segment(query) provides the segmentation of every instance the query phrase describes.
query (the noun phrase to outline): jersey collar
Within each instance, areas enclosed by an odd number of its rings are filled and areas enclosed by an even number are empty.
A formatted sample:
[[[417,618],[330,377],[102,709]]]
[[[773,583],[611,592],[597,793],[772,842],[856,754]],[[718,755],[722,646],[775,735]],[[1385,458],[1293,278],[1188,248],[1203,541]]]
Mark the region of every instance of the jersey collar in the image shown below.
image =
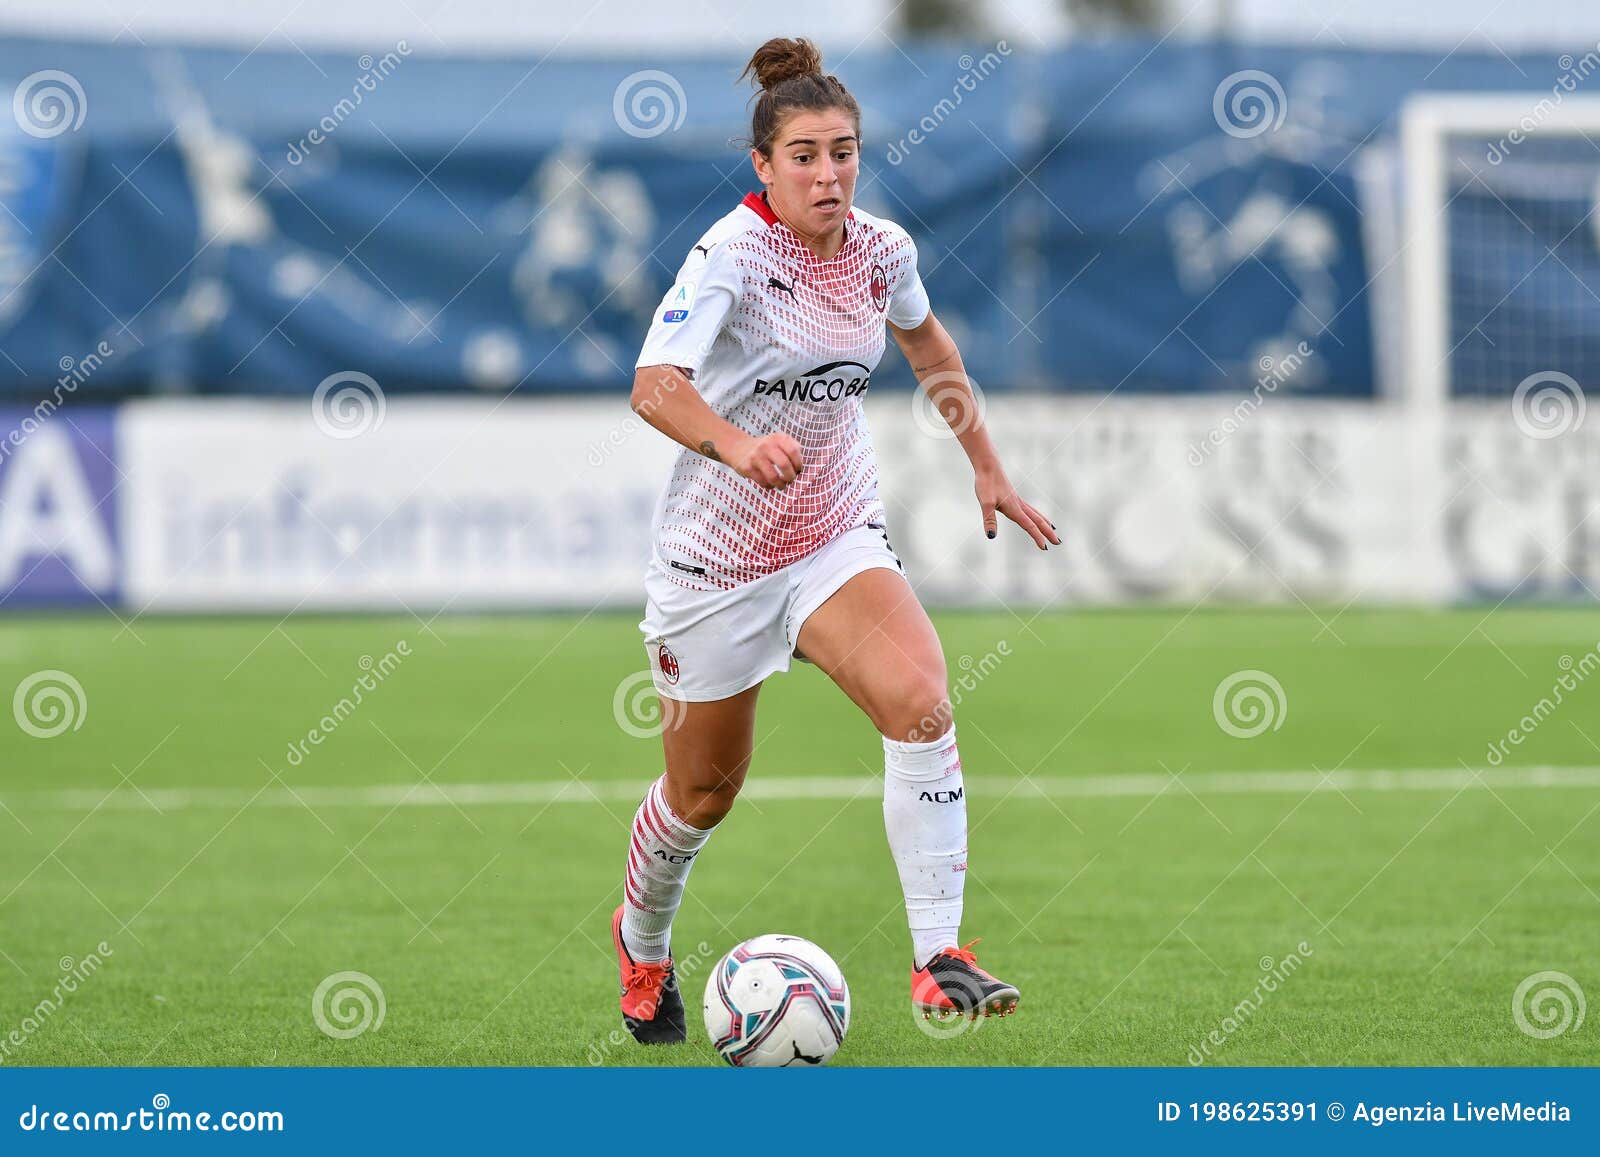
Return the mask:
[[[778,223],[779,219],[768,202],[765,191],[748,191],[741,203],[755,212],[770,226]]]
[[[741,204],[755,212],[769,227],[782,223],[767,200],[766,190],[747,192]],[[849,226],[853,221],[853,208],[849,211],[844,227],[844,234],[841,244],[840,253],[852,237]]]

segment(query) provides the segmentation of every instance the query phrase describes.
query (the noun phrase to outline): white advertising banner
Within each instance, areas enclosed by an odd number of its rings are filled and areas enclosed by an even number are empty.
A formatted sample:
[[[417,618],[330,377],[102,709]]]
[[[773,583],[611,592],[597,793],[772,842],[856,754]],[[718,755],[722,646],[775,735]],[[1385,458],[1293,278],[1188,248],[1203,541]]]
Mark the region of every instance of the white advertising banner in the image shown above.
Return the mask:
[[[434,609],[542,605],[574,607],[639,602],[652,510],[673,449],[616,397],[601,401],[467,402],[388,398],[379,409],[315,412],[306,402],[150,402],[124,407],[119,429],[126,602],[141,609]]]
[[[989,398],[986,419],[1015,484],[1058,523],[1065,546],[1040,553],[1015,526],[985,539],[964,453],[920,395],[888,394],[869,400],[892,542],[926,601],[943,605],[1227,601],[1439,601],[1517,597],[1593,598],[1600,582],[1600,440],[1581,427],[1552,438],[1530,436],[1503,406],[1461,406],[1430,419],[1394,406],[1269,400],[1251,412],[1230,399]],[[118,412],[118,519],[123,601],[138,609],[345,609],[638,606],[651,515],[676,448],[615,397],[591,400],[448,401],[389,397],[381,407],[342,415],[298,401],[138,402]]]

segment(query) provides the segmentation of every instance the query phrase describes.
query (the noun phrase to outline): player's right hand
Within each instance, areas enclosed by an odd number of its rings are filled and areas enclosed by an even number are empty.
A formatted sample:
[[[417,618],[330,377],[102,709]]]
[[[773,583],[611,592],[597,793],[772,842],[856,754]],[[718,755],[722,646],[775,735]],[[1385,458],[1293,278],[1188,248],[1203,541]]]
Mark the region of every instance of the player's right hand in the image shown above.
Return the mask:
[[[750,440],[729,463],[739,474],[768,489],[782,490],[797,479],[801,472],[803,464],[801,448],[795,439],[785,433],[773,433]]]

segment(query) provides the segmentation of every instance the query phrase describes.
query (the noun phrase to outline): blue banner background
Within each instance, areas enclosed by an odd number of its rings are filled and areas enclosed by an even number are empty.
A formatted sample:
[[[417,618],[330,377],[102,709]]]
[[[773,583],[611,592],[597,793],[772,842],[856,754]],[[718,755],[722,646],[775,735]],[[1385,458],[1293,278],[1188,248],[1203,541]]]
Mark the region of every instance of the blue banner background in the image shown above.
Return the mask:
[[[825,1069],[805,1073],[666,1069],[1,1069],[0,1130],[9,1152],[53,1144],[38,1132],[22,1134],[18,1120],[35,1110],[135,1113],[163,1094],[170,1112],[276,1111],[284,1115],[283,1134],[230,1134],[228,1139],[316,1152],[425,1151],[498,1141],[521,1151],[612,1149],[631,1125],[698,1145],[708,1135],[728,1148],[802,1147],[820,1152],[924,1152],[941,1137],[966,1152],[1075,1151],[1108,1146],[1127,1152],[1235,1153],[1263,1148],[1298,1153],[1413,1152],[1589,1152],[1600,1138],[1600,1069],[1550,1069]],[[1196,1123],[1188,1119],[1190,1102],[1315,1102],[1317,1119],[1291,1123]],[[1496,1105],[1518,1100],[1535,1106],[1552,1100],[1569,1108],[1570,1122],[1450,1122],[1454,1104]],[[1444,1106],[1446,1122],[1367,1124],[1353,1118],[1360,1104]],[[74,1137],[110,1146],[169,1149],[201,1135],[135,1132]],[[1184,1120],[1165,1124],[1156,1119],[1160,1102],[1178,1103]],[[937,1120],[933,1141],[921,1125]],[[1328,1119],[1336,1102],[1343,1119]]]
[[[117,465],[116,410],[111,407],[80,406],[39,419],[34,412],[0,406],[0,455],[0,523],[11,524],[0,535],[0,605],[11,608],[50,605],[116,604],[120,599],[124,565],[116,493],[122,477]]]
[[[109,339],[120,355],[81,387],[85,397],[142,390],[307,393],[328,374],[356,367],[391,389],[621,390],[652,310],[695,238],[756,183],[736,138],[748,132],[746,91],[734,86],[738,60],[429,59],[403,45],[375,45],[370,56],[111,45],[0,38],[0,81],[6,91],[41,69],[63,70],[82,84],[83,126],[42,140],[0,117],[0,249],[0,392],[28,398],[55,379],[57,364]],[[1320,356],[1289,388],[1309,395],[1371,395],[1375,376],[1356,164],[1362,150],[1387,139],[1403,96],[1418,90],[1550,90],[1555,57],[1302,49],[1128,40],[1084,44],[1044,55],[1002,45],[924,45],[908,53],[854,53],[842,67],[864,110],[864,171],[857,201],[909,227],[937,310],[966,345],[968,363],[984,388],[1195,391],[1253,384],[1260,361],[1308,340]],[[1212,105],[1220,83],[1245,69],[1269,73],[1284,89],[1282,125],[1251,138],[1224,133]],[[667,72],[670,126],[627,132],[629,80],[651,68]],[[889,357],[884,383],[910,383],[899,358]],[[308,136],[321,121],[332,125],[321,144]]]

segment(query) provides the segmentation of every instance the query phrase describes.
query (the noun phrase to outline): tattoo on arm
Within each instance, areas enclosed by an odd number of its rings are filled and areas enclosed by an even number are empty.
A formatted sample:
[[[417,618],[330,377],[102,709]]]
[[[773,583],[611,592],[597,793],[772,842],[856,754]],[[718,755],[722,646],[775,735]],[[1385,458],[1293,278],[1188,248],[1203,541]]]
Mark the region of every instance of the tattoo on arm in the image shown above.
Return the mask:
[[[704,440],[699,443],[699,450],[703,455],[712,460],[718,462],[723,462],[716,449],[713,441],[709,440]]]
[[[958,357],[959,353],[958,349],[952,348],[950,352],[942,358],[935,362],[929,364],[913,366],[913,372],[919,374],[933,369],[949,361],[953,358]]]

